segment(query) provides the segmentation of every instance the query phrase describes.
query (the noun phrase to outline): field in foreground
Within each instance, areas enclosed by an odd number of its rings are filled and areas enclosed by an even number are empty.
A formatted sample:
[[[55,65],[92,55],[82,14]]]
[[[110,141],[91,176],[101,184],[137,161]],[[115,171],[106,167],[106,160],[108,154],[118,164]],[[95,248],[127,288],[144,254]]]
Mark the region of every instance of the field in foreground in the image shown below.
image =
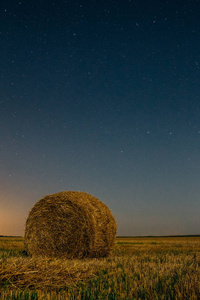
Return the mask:
[[[29,257],[24,250],[23,238],[0,237],[0,299],[33,299],[85,299],[89,300],[96,299],[108,300],[123,299],[200,299],[200,237],[165,237],[133,238],[117,238],[115,248],[113,254],[109,258],[81,260],[68,260],[33,258]]]

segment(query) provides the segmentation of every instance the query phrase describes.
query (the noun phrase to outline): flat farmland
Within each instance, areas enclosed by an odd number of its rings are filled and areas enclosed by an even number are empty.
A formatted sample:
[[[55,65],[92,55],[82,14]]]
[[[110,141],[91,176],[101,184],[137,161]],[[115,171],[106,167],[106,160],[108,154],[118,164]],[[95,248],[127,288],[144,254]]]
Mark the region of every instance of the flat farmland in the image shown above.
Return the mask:
[[[22,237],[0,237],[0,299],[94,299],[196,299],[200,299],[200,236],[186,236],[184,237],[117,237],[114,250],[110,257],[98,259],[70,260],[54,258],[30,257],[24,249],[24,242]]]

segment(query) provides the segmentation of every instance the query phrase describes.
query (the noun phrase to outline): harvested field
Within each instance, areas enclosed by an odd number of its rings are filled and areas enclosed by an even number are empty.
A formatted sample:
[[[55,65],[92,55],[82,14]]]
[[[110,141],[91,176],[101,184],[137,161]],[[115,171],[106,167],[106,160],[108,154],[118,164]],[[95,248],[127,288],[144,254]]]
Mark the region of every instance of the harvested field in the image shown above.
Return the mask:
[[[23,250],[23,238],[0,238],[0,298],[5,299],[118,299],[200,299],[200,237],[175,237],[151,238],[117,238],[113,255],[107,258],[78,260],[78,259],[69,260],[65,259],[49,258],[30,258]]]

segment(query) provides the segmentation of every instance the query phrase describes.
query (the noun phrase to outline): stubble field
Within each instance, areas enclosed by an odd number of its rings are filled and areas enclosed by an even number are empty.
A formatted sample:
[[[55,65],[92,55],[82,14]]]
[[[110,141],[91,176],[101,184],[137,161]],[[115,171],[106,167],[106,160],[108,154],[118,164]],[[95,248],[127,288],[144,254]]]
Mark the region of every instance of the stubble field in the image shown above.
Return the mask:
[[[68,299],[100,299],[104,300],[123,299],[200,299],[200,237],[149,237],[117,238],[113,254],[107,258],[97,259],[75,260],[52,259],[46,258],[30,258],[24,250],[23,238],[17,237],[0,237],[0,299]]]

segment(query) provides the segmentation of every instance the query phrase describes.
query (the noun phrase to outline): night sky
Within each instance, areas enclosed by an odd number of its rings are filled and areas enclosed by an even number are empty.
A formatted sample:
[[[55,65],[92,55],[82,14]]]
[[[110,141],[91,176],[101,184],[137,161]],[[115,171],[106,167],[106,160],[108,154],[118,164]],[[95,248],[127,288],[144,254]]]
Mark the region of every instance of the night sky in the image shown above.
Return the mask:
[[[171,0],[167,1],[145,0],[117,0],[59,1],[47,0],[29,1],[1,0],[0,7],[0,235],[23,235],[25,221],[28,213],[35,203],[46,195],[66,190],[84,191],[93,195],[105,203],[112,211],[118,224],[118,235],[155,235],[200,234],[200,38],[200,2],[196,0]]]

